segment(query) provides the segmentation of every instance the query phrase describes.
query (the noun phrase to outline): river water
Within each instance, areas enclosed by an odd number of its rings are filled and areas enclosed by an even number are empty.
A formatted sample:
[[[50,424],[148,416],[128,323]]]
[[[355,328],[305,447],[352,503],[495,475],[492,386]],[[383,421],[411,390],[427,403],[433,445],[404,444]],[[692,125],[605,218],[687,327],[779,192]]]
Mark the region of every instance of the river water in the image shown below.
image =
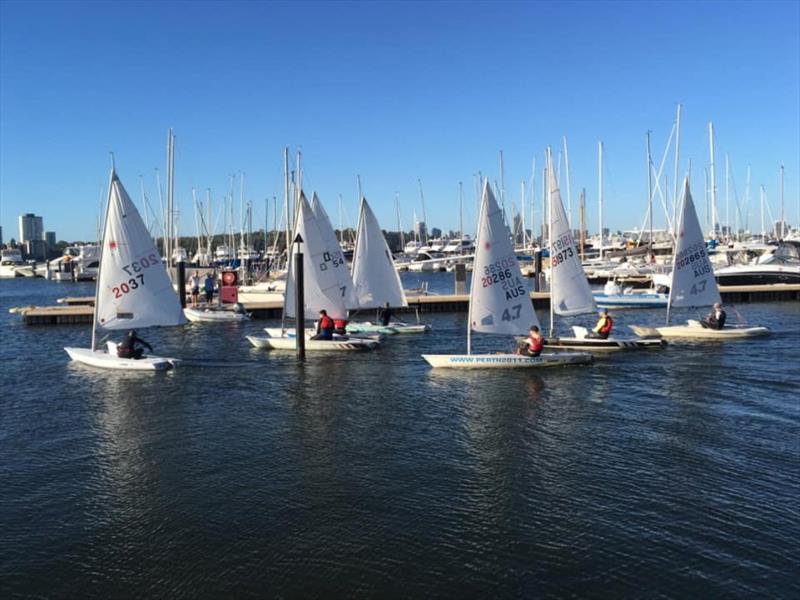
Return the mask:
[[[70,364],[62,346],[90,344],[90,326],[27,327],[8,307],[49,303],[62,296],[92,294],[92,285],[0,280],[0,597],[398,597],[580,596],[585,597],[798,597],[800,541],[800,305],[797,301],[736,306],[750,321],[769,325],[776,332],[770,338],[729,344],[683,345],[602,359],[589,366],[540,371],[434,372],[418,355],[465,350],[465,313],[422,315],[434,333],[388,339],[380,350],[365,354],[311,355],[301,366],[291,353],[255,351],[244,338],[269,323],[205,324],[139,331],[163,355],[190,359],[187,365],[165,374],[135,375],[98,371]],[[661,323],[664,311],[617,312],[616,326]],[[477,349],[508,349],[508,341],[474,335]]]

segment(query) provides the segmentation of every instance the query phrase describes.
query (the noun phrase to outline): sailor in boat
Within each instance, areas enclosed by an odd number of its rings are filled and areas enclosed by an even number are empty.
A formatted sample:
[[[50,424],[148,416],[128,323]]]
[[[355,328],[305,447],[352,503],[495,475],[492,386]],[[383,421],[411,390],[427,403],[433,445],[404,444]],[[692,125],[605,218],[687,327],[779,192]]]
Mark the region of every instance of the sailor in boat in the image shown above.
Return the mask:
[[[191,296],[191,303],[193,308],[198,307],[199,301],[199,297],[200,279],[199,274],[196,270],[190,278]]]
[[[611,332],[613,325],[613,320],[608,313],[608,309],[601,309],[599,312],[600,317],[594,328],[586,336],[586,338],[597,339],[607,339]]]
[[[379,317],[381,325],[385,327],[388,326],[391,319],[393,317],[389,302],[387,302],[383,308],[380,313]]]
[[[545,341],[538,326],[534,325],[530,329],[528,337],[522,346],[518,350],[518,354],[525,355],[523,356],[537,357],[541,354]]]
[[[346,328],[348,321],[345,319],[334,319],[334,333],[340,335],[346,335]]]
[[[314,340],[332,340],[335,327],[334,322],[327,314],[326,310],[322,309],[320,312],[320,317],[317,323],[316,334],[309,339]]]
[[[705,328],[719,330],[723,329],[726,319],[726,313],[722,308],[722,304],[718,302],[713,305],[712,311],[702,319],[701,323]]]
[[[154,349],[145,341],[137,336],[135,330],[130,330],[123,341],[117,346],[117,354],[119,358],[141,359],[143,355],[144,350],[141,346],[137,347],[137,344],[144,346],[152,353]]]

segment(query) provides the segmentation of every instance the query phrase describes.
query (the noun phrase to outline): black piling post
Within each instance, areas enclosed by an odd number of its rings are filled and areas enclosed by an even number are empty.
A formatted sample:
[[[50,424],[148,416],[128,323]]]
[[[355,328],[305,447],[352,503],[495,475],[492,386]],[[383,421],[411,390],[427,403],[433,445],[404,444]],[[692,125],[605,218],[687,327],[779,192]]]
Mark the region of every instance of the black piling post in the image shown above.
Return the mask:
[[[178,294],[180,299],[180,303],[182,308],[186,308],[186,287],[185,266],[185,262],[180,261],[177,266]]]
[[[298,361],[305,361],[305,324],[304,301],[304,283],[303,260],[303,254],[301,248],[303,241],[299,232],[294,241],[298,246],[298,250],[295,256],[295,278],[296,300],[295,312],[296,324],[296,349]]]

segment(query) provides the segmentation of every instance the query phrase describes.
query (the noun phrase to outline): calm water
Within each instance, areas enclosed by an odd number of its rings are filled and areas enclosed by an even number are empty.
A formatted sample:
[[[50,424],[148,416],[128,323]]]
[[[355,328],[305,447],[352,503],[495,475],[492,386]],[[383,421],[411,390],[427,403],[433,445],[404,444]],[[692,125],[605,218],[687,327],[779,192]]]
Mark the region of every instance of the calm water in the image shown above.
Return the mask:
[[[0,597],[204,597],[257,596],[490,597],[495,596],[798,597],[800,540],[800,304],[788,303],[741,305],[748,318],[776,329],[769,339],[723,345],[687,345],[606,359],[586,367],[535,372],[434,373],[418,354],[464,349],[464,314],[426,315],[436,333],[389,340],[373,354],[313,356],[302,366],[289,354],[253,350],[243,337],[267,324],[199,325],[139,332],[163,355],[190,358],[196,362],[167,374],[135,375],[96,371],[69,364],[63,345],[89,345],[89,326],[27,327],[6,308],[91,293],[92,285],[0,280]],[[661,322],[661,311],[617,312],[617,325]],[[482,337],[478,345],[499,350],[507,342]]]

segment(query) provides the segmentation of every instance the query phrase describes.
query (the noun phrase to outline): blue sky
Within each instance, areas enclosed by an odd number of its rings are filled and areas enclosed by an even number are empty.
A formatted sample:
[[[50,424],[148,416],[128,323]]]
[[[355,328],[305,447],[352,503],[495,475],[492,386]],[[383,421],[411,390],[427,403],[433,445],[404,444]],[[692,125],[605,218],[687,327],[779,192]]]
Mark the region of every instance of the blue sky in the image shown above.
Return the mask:
[[[533,155],[541,168],[544,148],[568,137],[573,197],[586,186],[589,229],[597,229],[597,140],[605,142],[605,224],[615,229],[639,226],[646,210],[645,132],[652,129],[654,162],[659,163],[679,102],[684,106],[681,134],[682,173],[691,157],[695,203],[703,207],[703,168],[708,165],[707,122],[715,122],[720,206],[724,206],[724,153],[729,153],[738,196],[743,198],[746,164],[752,164],[751,228],[757,211],[758,186],[764,183],[773,212],[778,215],[780,162],[786,163],[787,220],[797,223],[800,173],[800,2],[351,3],[5,2],[0,3],[0,222],[5,240],[17,236],[17,215],[30,211],[43,215],[46,229],[55,229],[59,239],[92,239],[101,191],[107,181],[110,149],[115,152],[119,175],[138,204],[140,173],[153,203],[157,197],[154,168],[164,174],[166,130],[172,126],[176,134],[176,197],[182,212],[181,232],[194,233],[190,188],[211,189],[217,207],[228,190],[230,173],[245,171],[245,196],[254,202],[256,223],[263,223],[264,197],[282,196],[282,148],[302,149],[305,189],[317,191],[336,223],[340,193],[352,225],[357,217],[356,174],[385,229],[395,229],[394,196],[399,191],[405,228],[411,228],[412,211],[421,212],[417,180],[423,181],[429,225],[458,228],[457,184],[464,180],[467,230],[472,231],[475,172],[499,180],[498,150],[505,151],[506,206],[519,201],[521,179],[529,179]]]

